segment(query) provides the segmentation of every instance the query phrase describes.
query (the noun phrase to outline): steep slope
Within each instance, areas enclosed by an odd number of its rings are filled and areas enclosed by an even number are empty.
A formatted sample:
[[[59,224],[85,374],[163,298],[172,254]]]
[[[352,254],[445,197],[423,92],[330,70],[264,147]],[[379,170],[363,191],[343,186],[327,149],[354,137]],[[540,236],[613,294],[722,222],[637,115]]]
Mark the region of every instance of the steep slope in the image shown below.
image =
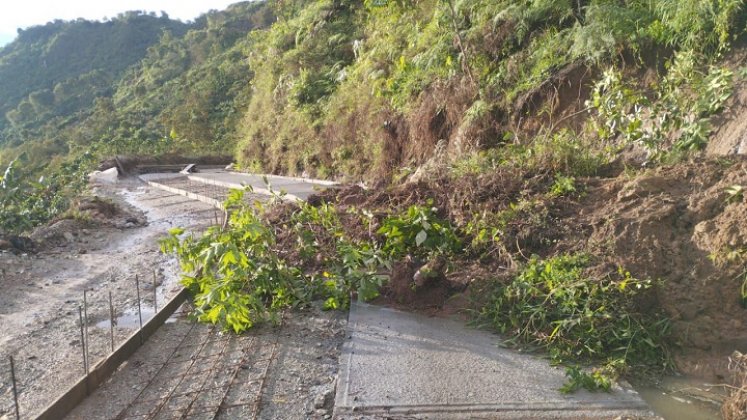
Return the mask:
[[[745,25],[741,1],[639,2],[586,1],[364,1],[329,0],[312,2],[290,1],[274,3],[279,21],[268,30],[256,32],[257,48],[249,57],[257,76],[237,157],[245,166],[283,174],[307,172],[361,179],[389,179],[402,167],[417,168],[438,153],[455,157],[466,152],[498,146],[507,142],[527,143],[537,134],[570,128],[580,135],[591,111],[603,111],[615,118],[632,115],[630,110],[658,97],[676,102],[686,120],[706,118],[693,101],[679,96],[718,76],[710,71]],[[620,109],[605,109],[585,104],[597,82],[614,80],[602,77],[605,69],[614,69],[619,99],[606,102]],[[695,142],[702,149],[705,133],[689,140],[682,138],[704,128],[692,126],[680,136],[676,127],[662,127],[650,143]],[[667,67],[680,60],[679,71],[667,80]],[[603,134],[604,140],[617,136],[617,132]],[[613,86],[599,86],[599,91],[612,91]]]

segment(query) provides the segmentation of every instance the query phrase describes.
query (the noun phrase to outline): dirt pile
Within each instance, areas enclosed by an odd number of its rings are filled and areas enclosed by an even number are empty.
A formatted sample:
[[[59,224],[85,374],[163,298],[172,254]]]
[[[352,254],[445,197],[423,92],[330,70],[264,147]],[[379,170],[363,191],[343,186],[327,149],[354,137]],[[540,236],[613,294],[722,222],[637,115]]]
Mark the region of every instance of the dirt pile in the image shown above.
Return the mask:
[[[85,236],[89,234],[91,229],[103,227],[111,227],[119,229],[126,229],[144,226],[147,222],[144,215],[116,204],[113,201],[96,196],[82,197],[76,200],[68,211],[61,217],[54,220],[48,224],[35,229],[30,238],[41,248],[48,249],[67,246],[79,240],[85,240]]]
[[[707,161],[651,170],[629,180],[624,175],[614,180],[588,180],[584,199],[570,205],[561,219],[566,232],[576,231],[558,243],[550,252],[585,251],[605,258],[607,263],[624,268],[637,277],[662,280],[657,292],[657,305],[671,319],[673,336],[682,349],[682,356],[677,358],[679,368],[689,373],[723,378],[727,371],[727,357],[738,343],[747,343],[747,326],[743,320],[746,312],[739,292],[745,276],[747,245],[747,203],[741,194],[729,193],[731,187],[747,185],[747,161]],[[703,363],[712,355],[712,363]]]
[[[547,174],[522,171],[497,170],[483,175],[452,179],[446,177],[384,189],[364,190],[356,186],[327,192],[313,199],[313,203],[327,201],[336,202],[341,215],[351,207],[368,209],[380,220],[384,213],[402,211],[410,205],[431,203],[460,230],[465,238],[465,252],[451,259],[426,287],[417,288],[418,270],[433,262],[408,259],[394,265],[384,296],[390,301],[417,309],[443,306],[453,294],[491,279],[511,279],[522,262],[535,255],[545,258],[563,254],[582,253],[593,255],[597,265],[590,269],[602,275],[616,273],[619,268],[627,269],[635,278],[660,281],[653,300],[643,302],[642,311],[663,312],[671,321],[671,330],[678,368],[684,372],[718,380],[728,376],[728,355],[747,342],[746,310],[740,293],[747,266],[747,200],[739,187],[747,187],[747,160],[740,158],[704,160],[636,172],[608,173],[609,177],[576,178],[577,193],[560,198],[547,193],[554,180]],[[475,234],[467,233],[469,222],[477,215],[501,229],[499,239],[480,249],[469,245]],[[351,232],[361,231],[352,219]]]
[[[0,252],[10,252],[16,254],[34,252],[36,247],[33,241],[29,238],[24,236],[8,235],[3,235],[0,231]]]

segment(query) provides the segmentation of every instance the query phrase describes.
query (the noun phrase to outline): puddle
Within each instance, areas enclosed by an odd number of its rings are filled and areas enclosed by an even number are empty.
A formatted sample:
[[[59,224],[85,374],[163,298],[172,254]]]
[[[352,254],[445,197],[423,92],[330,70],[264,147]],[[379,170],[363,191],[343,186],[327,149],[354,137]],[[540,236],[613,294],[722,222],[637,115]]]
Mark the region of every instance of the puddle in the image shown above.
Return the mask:
[[[664,377],[658,385],[639,385],[634,387],[656,414],[667,420],[703,420],[720,419],[720,407],[721,401],[725,395],[725,389],[721,386],[686,377]]]
[[[129,308],[117,317],[114,321],[115,328],[120,329],[137,330],[140,326],[140,321],[137,308]],[[144,324],[154,316],[154,312],[153,308],[148,308],[144,307],[141,309],[142,313],[142,323]],[[110,319],[106,319],[94,324],[98,328],[109,330],[110,328]],[[168,323],[173,323],[177,321],[176,317],[173,315],[164,322]]]

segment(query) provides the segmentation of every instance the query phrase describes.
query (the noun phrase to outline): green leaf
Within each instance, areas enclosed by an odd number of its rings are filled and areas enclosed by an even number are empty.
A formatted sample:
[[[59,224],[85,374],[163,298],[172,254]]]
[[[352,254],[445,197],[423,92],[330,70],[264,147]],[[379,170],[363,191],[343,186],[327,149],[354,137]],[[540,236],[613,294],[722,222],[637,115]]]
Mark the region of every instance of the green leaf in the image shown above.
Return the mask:
[[[185,231],[183,228],[175,227],[168,230],[169,235],[176,236],[182,235]]]

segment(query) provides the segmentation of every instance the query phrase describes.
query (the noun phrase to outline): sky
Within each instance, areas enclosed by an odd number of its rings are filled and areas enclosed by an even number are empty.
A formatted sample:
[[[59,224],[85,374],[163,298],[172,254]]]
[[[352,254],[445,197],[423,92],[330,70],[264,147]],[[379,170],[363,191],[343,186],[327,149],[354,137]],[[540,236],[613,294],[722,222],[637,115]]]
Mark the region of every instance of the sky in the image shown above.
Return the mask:
[[[159,12],[164,11],[173,19],[190,20],[211,9],[223,10],[230,4],[238,2],[240,0],[22,0],[5,3],[0,7],[0,47],[15,39],[17,28],[25,28],[36,25],[41,25],[56,19],[73,20],[81,17],[90,20],[100,20],[106,17],[111,18],[122,12],[133,10],[141,10]]]

